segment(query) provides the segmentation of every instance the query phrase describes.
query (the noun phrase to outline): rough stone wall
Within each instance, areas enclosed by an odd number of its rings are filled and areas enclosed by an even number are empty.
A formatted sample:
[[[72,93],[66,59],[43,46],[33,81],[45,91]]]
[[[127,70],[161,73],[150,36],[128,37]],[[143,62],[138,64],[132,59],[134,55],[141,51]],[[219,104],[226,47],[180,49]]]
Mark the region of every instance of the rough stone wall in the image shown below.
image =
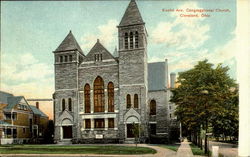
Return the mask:
[[[78,79],[78,65],[79,53],[75,51],[68,51],[66,52],[60,52],[55,53],[55,92],[53,96],[54,98],[54,107],[55,135],[55,139],[56,141],[60,139],[61,139],[61,132],[60,130],[63,119],[70,118],[66,115],[68,114],[63,114],[62,109],[62,99],[65,99],[66,103],[66,109],[70,114],[73,118],[73,130],[72,128],[73,134],[73,138],[77,138],[79,135],[80,130],[78,122],[78,90],[78,83],[77,85]],[[65,56],[68,55],[72,55],[72,62],[71,60],[70,62],[68,57],[68,62],[59,62],[60,55],[61,56]],[[68,111],[68,99],[71,98],[72,100],[72,111]]]
[[[163,90],[161,91],[150,91],[148,94],[148,98],[149,98],[148,102],[148,106],[150,105],[150,101],[153,100],[157,101],[156,102],[156,115],[150,116],[149,122],[156,122],[156,133],[160,134],[165,133],[167,133],[168,129],[168,95],[167,91]]]
[[[105,138],[117,138],[118,134],[117,128],[118,118],[117,113],[118,115],[119,109],[119,93],[118,70],[118,64],[115,60],[107,62],[104,59],[104,62],[94,63],[89,63],[87,64],[83,62],[79,68],[78,72],[79,74],[79,112],[79,122],[81,129],[81,138],[85,139],[88,138],[95,138],[96,133],[97,134],[102,134],[104,139]],[[100,76],[103,80],[104,82],[104,86],[105,108],[105,112],[103,113],[94,113],[94,103],[93,99],[94,93],[93,87],[94,89],[94,82],[96,78],[96,77]],[[116,112],[108,112],[108,94],[107,87],[109,82],[112,82],[114,85],[114,111]],[[90,97],[91,109],[91,113],[85,113],[84,94],[84,87],[87,82],[90,86]],[[93,130],[94,120],[92,120],[96,118],[104,118],[105,120],[105,128],[101,129]],[[108,129],[107,118],[114,118],[115,122],[115,128],[111,129]],[[84,126],[84,120],[87,119],[91,119],[91,125],[92,129],[85,129]]]

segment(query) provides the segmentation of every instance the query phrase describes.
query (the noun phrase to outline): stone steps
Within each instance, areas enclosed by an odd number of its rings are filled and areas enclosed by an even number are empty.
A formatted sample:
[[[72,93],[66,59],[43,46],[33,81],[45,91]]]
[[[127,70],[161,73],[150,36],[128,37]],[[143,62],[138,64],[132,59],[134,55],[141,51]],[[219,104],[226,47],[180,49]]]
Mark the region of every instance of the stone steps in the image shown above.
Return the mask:
[[[58,141],[58,143],[56,144],[61,145],[71,145],[72,143],[71,139],[65,139]]]

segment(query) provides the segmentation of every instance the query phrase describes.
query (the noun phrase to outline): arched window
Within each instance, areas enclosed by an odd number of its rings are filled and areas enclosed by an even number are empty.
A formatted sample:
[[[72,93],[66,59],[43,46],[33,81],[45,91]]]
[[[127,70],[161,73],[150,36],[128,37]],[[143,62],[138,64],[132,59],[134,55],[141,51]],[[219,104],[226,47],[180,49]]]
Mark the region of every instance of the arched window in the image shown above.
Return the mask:
[[[64,56],[65,60],[65,62],[68,62],[68,56]]]
[[[60,56],[60,62],[63,62],[63,56]]]
[[[134,48],[134,44],[133,46],[134,43],[133,38],[133,32],[130,32],[130,49],[133,49]]]
[[[63,112],[66,108],[65,99],[62,99],[62,110]]]
[[[138,108],[138,103],[139,105],[138,100],[138,94],[135,94],[134,97],[134,108]]]
[[[70,97],[68,100],[68,107],[69,111],[72,111],[72,101]]]
[[[126,100],[127,102],[127,108],[131,108],[131,98],[130,94],[127,94]]]
[[[105,107],[104,101],[105,103],[104,94],[104,83],[103,79],[99,76],[95,79],[94,84],[94,112],[104,112],[104,105]]]
[[[124,39],[125,45],[124,43],[125,49],[128,49],[128,33],[125,33],[125,41]]]
[[[108,85],[108,112],[114,112],[114,84],[111,82],[109,82]]]
[[[139,40],[138,36],[138,32],[136,30],[135,35],[135,48],[138,48],[139,46],[138,40]]]
[[[150,115],[156,115],[156,101],[155,100],[151,100],[150,105]]]
[[[90,85],[88,84],[87,83],[84,87],[84,95],[85,109],[85,113],[90,113]]]
[[[71,63],[72,59],[72,55],[69,55],[69,60]]]

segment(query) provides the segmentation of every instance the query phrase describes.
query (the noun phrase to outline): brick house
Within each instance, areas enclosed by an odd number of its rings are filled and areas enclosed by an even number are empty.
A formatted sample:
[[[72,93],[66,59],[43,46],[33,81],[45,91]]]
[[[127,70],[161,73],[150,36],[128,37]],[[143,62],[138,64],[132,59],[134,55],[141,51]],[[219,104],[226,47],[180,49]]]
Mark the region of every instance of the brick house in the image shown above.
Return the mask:
[[[53,53],[54,53],[55,79],[55,91],[53,95],[54,103],[55,137],[55,142],[61,142],[74,139],[90,142],[100,141],[103,142],[111,141],[115,142],[131,142],[135,138],[132,130],[133,124],[139,124],[142,130],[140,134],[141,139],[147,139],[152,136],[164,139],[168,139],[169,133],[170,121],[175,118],[170,111],[169,107],[174,105],[169,103],[171,93],[168,84],[168,64],[167,59],[161,62],[151,63],[147,63],[147,31],[143,20],[136,3],[135,0],[131,0],[118,26],[118,41],[119,49],[112,54],[102,45],[99,39],[88,53],[84,54],[71,31]],[[176,80],[171,80],[171,88]],[[175,77],[170,78],[175,79]]]
[[[0,143],[3,144],[22,143],[26,143],[30,141],[30,139],[36,137],[35,130],[36,132],[35,127],[37,126],[41,126],[45,129],[47,125],[48,121],[48,116],[47,116],[41,111],[34,106],[30,106],[27,102],[25,98],[22,96],[15,96],[12,94],[1,91],[0,92]],[[34,120],[37,116],[39,118],[37,119],[42,119],[40,123],[35,123]],[[42,133],[44,130],[41,130]],[[39,127],[36,128],[39,129]]]

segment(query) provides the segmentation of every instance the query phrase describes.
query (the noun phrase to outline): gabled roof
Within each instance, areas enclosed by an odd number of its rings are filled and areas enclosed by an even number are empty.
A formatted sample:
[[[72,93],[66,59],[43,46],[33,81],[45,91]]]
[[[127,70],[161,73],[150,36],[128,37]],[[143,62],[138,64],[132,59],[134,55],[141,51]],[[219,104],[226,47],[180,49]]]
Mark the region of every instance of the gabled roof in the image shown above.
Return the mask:
[[[19,102],[25,97],[21,96],[15,96],[11,97],[8,97],[8,104],[5,109],[12,109],[15,105],[19,104]]]
[[[83,52],[75,38],[71,31],[69,33],[61,43],[55,51],[56,52],[64,51],[73,50],[77,50],[82,53],[83,53]]]
[[[34,114],[39,115],[45,117],[49,117],[45,114],[39,109],[35,106],[30,105],[30,107]]]
[[[165,67],[165,62],[157,62],[153,63],[148,63],[148,87],[149,91],[161,90],[165,90],[166,88],[166,84],[165,79],[167,79],[166,76],[167,71],[166,71],[167,69]]]
[[[13,97],[13,94],[8,93],[6,92],[0,91],[0,103],[7,104],[8,104],[8,97]]]
[[[144,24],[143,20],[140,13],[136,3],[135,0],[131,0],[127,8],[119,25],[120,26],[124,26],[138,24]]]
[[[86,56],[83,61],[94,61],[94,57],[95,59],[94,55],[98,53],[101,53],[102,55],[102,60],[110,59],[114,59],[115,61],[115,59],[111,53],[100,43],[99,39],[97,39],[97,41],[90,51]]]

